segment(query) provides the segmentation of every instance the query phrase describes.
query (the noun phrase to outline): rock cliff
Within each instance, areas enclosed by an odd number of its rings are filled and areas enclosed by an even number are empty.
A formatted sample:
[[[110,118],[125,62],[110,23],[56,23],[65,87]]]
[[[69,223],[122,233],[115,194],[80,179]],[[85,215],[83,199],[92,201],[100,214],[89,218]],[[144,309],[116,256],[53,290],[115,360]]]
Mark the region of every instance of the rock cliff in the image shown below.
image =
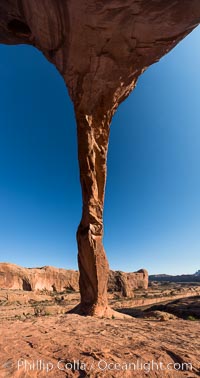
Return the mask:
[[[133,295],[133,290],[136,289],[147,289],[148,287],[148,273],[146,270],[142,269],[137,272],[127,273],[119,271],[109,271],[108,284],[108,291],[113,292],[121,292],[124,297],[132,297]]]
[[[200,275],[196,274],[191,274],[175,275],[160,274],[156,275],[151,275],[149,276],[149,280],[155,282],[153,281],[160,282],[200,282]]]
[[[78,313],[103,316],[111,316],[107,300],[107,283],[109,271],[109,267],[102,242],[103,232],[103,211],[106,176],[106,163],[111,120],[118,106],[129,94],[134,88],[138,78],[148,66],[156,62],[168,52],[200,23],[200,0],[56,0],[0,0],[0,42],[10,44],[30,44],[42,51],[46,58],[55,65],[63,77],[74,105],[77,123],[78,151],[83,202],[82,218],[77,232],[78,252],[78,260],[80,272],[80,282],[81,304],[76,310]]]
[[[67,290],[78,291],[79,289],[79,272],[74,270],[68,270],[47,266],[39,268],[24,268],[14,264],[4,263],[0,263],[0,289],[24,290],[26,291],[45,290],[59,292]],[[129,297],[133,297],[133,290],[139,288],[148,289],[148,274],[146,270],[141,270],[134,273],[129,273],[110,271],[108,283],[108,291],[113,292],[121,292],[123,296]]]
[[[40,290],[56,291],[60,292],[67,289],[77,291],[79,287],[78,282],[79,276],[78,271],[61,269],[56,268],[47,266],[39,268],[24,268],[14,264],[0,263],[0,288],[14,289],[25,290],[25,291]]]

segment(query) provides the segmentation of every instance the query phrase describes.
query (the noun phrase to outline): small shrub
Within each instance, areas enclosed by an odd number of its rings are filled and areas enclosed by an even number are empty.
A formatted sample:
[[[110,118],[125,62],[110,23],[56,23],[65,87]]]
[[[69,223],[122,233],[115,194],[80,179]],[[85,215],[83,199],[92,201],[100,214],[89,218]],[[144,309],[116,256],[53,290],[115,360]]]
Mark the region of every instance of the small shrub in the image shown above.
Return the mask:
[[[190,315],[187,317],[187,320],[194,321],[196,321],[196,318],[194,316]]]
[[[45,316],[46,315],[46,311],[44,307],[45,306],[36,306],[38,307],[34,307],[34,312],[35,316],[39,317],[40,316]]]

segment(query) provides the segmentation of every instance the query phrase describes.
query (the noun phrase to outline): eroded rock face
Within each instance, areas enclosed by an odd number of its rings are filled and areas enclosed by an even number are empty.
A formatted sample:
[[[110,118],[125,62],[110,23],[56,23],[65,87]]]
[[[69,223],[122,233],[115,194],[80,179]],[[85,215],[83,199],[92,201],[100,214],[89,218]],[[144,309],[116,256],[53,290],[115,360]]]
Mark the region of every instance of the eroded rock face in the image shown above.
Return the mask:
[[[133,290],[136,289],[147,289],[148,287],[148,273],[146,270],[142,269],[137,272],[126,273],[121,271],[111,271],[109,272],[108,285],[108,291],[113,292],[121,292],[124,297],[133,297]]]
[[[156,62],[200,23],[200,0],[194,0],[92,0],[0,0],[0,42],[11,44],[27,43],[37,47],[57,67],[64,79],[74,105],[77,121],[80,176],[83,200],[83,210],[82,217],[77,234],[80,275],[81,305],[78,310],[81,313],[95,315],[105,315],[109,312],[106,292],[109,268],[102,243],[103,229],[103,210],[106,175],[106,163],[109,135],[109,129],[112,117],[118,106],[129,94],[134,87],[139,76],[147,67]]]
[[[24,268],[14,264],[4,263],[0,263],[0,289],[24,290],[28,291],[45,290],[59,292],[68,290],[77,291],[79,290],[79,272],[74,270],[68,270],[47,266],[39,268]],[[119,292],[126,297],[133,297],[133,290],[140,288],[147,289],[148,285],[148,274],[146,270],[141,270],[135,273],[128,273],[111,271],[109,272],[108,291],[113,292]]]
[[[78,281],[79,279],[79,275],[78,271],[61,269],[56,268],[48,266],[40,268],[24,268],[14,264],[0,263],[0,288],[9,289],[16,289],[28,291],[43,290],[54,291],[61,292],[67,289],[69,290],[78,291],[79,287]]]

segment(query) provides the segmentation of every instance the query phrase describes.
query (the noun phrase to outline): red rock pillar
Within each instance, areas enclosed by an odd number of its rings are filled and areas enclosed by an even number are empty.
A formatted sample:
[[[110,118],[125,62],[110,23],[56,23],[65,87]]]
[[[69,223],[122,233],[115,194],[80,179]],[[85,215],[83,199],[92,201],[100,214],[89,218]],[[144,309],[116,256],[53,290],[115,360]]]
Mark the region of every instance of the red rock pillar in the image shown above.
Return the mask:
[[[78,155],[80,170],[80,178],[82,190],[83,205],[81,222],[80,222],[77,233],[78,253],[78,261],[80,273],[80,286],[81,302],[78,308],[78,313],[89,315],[105,315],[109,312],[107,297],[107,285],[109,269],[108,263],[102,242],[103,232],[103,214],[104,198],[106,178],[106,164],[111,116],[98,117],[88,116],[76,109],[77,130],[78,140]]]

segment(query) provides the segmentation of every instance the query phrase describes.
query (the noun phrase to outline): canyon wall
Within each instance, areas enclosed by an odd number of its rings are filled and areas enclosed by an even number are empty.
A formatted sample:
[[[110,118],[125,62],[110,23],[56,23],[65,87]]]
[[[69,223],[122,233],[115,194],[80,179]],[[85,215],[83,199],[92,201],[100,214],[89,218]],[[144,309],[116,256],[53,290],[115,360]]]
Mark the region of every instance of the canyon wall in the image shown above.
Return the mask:
[[[0,289],[24,290],[26,291],[45,290],[59,292],[67,290],[78,291],[79,289],[79,272],[74,270],[68,270],[47,266],[39,268],[24,268],[17,265],[5,263],[0,263]],[[116,271],[110,271],[108,283],[108,292],[121,292],[123,296],[133,296],[133,290],[140,288],[147,289],[148,285],[148,274],[146,270],[141,270],[134,273],[127,273]]]

